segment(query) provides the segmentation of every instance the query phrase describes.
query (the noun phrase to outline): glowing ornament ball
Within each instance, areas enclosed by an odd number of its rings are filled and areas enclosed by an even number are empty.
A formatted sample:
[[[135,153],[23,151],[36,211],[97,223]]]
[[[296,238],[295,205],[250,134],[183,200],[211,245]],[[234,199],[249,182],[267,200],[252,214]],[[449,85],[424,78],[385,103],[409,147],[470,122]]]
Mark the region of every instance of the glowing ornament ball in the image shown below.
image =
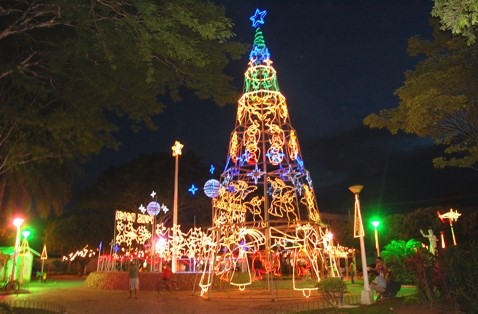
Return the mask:
[[[214,179],[209,179],[204,185],[204,193],[210,198],[214,198],[218,196],[219,195],[218,192],[220,187],[220,183],[218,180]]]
[[[154,215],[156,215],[160,212],[161,208],[159,203],[155,201],[151,201],[147,206],[147,210],[148,214],[156,216]]]

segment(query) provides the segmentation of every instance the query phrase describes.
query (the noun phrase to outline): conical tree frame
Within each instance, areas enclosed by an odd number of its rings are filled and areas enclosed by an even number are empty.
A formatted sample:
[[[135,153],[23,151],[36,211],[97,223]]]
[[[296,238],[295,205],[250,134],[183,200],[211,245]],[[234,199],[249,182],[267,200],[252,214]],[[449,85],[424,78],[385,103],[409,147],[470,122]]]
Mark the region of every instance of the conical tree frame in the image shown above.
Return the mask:
[[[296,130],[291,125],[286,99],[280,91],[276,72],[274,68],[260,27],[264,22],[265,11],[256,10],[255,16],[251,17],[255,31],[254,43],[249,58],[248,68],[245,73],[244,92],[238,103],[235,126],[230,136],[227,162],[220,179],[220,185],[217,197],[213,198],[214,226],[217,233],[217,256],[211,257],[214,262],[206,272],[222,269],[220,278],[243,289],[258,277],[258,271],[254,266],[259,259],[263,266],[269,285],[275,276],[280,276],[280,261],[282,254],[290,254],[293,259],[293,289],[303,291],[304,295],[310,295],[310,291],[316,290],[316,282],[320,280],[319,274],[325,263],[323,251],[326,228],[321,222],[311,177],[304,165]],[[308,266],[310,281],[301,287],[295,277],[298,272],[295,268],[299,263],[299,259],[304,259]],[[210,276],[203,276],[200,284],[205,293],[211,287]],[[238,276],[235,269],[243,268],[247,263],[247,275]]]

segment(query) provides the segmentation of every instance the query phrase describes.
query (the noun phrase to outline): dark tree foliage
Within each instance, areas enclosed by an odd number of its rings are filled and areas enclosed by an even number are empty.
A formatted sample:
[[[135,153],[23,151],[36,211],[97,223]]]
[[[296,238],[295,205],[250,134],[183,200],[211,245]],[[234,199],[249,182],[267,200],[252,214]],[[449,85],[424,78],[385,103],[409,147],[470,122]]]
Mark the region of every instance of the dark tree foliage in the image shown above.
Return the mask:
[[[36,208],[45,217],[52,211],[60,213],[69,193],[69,176],[59,172],[71,171],[71,164],[81,162],[105,148],[117,148],[119,143],[114,134],[119,128],[116,117],[128,120],[133,131],[145,127],[156,129],[153,119],[165,106],[159,99],[180,100],[185,89],[202,99],[210,99],[219,105],[236,102],[237,95],[231,85],[232,79],[223,72],[230,60],[241,56],[246,46],[232,41],[232,21],[225,17],[225,9],[208,1],[189,0],[167,1],[141,0],[117,1],[107,0],[95,1],[73,0],[5,0],[0,3],[0,206],[10,212],[16,210],[6,207],[13,199],[25,197],[36,199],[43,197],[33,192],[62,186],[57,191],[58,200],[51,194],[47,197],[54,203]],[[53,168],[57,186],[31,188],[28,196],[12,194],[18,182],[25,181],[30,188],[37,184],[48,185],[52,180],[38,180],[35,176]]]
[[[113,219],[115,210],[139,212],[138,208],[142,204],[146,207],[149,202],[154,200],[169,207],[169,212],[165,214],[161,212],[157,217],[171,223],[172,217],[174,190],[174,182],[175,160],[169,153],[155,153],[150,155],[143,155],[136,159],[121,166],[109,169],[98,179],[96,184],[81,194],[75,207],[89,209],[99,213],[104,213]],[[211,175],[208,171],[208,167],[203,164],[199,156],[191,152],[185,152],[179,157],[178,190],[178,222],[183,226],[192,226],[196,220],[196,225],[211,226],[211,200],[204,194],[202,187]],[[199,188],[195,195],[188,191],[192,184]],[[156,195],[154,199],[149,195],[155,190]]]
[[[53,219],[48,225],[45,231],[44,242],[48,249],[49,256],[63,256],[82,248],[87,245],[91,248],[97,247],[102,240],[104,248],[110,243],[113,236],[113,218],[108,219],[100,214],[90,211],[78,211],[78,212]]]
[[[459,35],[465,37],[467,40],[467,44],[471,45],[475,43],[478,30],[478,2],[473,0],[434,0],[434,5],[432,11],[432,16],[437,17],[440,19],[442,30],[450,30],[455,35]]]
[[[437,146],[443,148],[443,154],[433,159],[433,165],[437,168],[443,168],[448,166],[478,169],[478,45],[468,46],[463,38],[454,38],[449,34],[439,30],[436,20],[434,24],[433,40],[429,41],[416,37],[410,38],[408,51],[411,56],[419,56],[423,57],[414,70],[410,70],[405,73],[405,83],[394,93],[398,96],[400,103],[398,107],[389,109],[383,109],[378,113],[367,116],[364,120],[364,124],[372,128],[381,128],[389,130],[393,134],[403,132],[431,138]]]

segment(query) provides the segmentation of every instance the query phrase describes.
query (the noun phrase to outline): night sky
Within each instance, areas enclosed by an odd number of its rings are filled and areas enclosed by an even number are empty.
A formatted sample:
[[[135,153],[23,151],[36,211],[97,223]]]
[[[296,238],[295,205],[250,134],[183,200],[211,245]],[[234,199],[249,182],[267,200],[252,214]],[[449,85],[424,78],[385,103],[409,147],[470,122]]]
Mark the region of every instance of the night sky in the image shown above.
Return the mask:
[[[462,208],[478,204],[478,172],[468,169],[452,168],[441,170],[432,168],[432,158],[439,153],[429,140],[407,135],[393,136],[385,131],[371,130],[361,125],[364,117],[381,109],[399,106],[393,92],[403,84],[405,70],[412,70],[419,59],[407,56],[407,40],[414,35],[429,39],[431,35],[429,20],[433,2],[429,0],[409,0],[391,1],[329,0],[287,1],[283,0],[253,1],[223,0],[227,14],[234,22],[235,39],[252,45],[254,32],[249,18],[257,8],[268,10],[262,30],[277,73],[282,94],[286,97],[292,124],[297,131],[305,166],[311,173],[320,211],[344,213],[353,208],[353,196],[347,187],[362,183],[365,187],[361,195],[362,208],[368,211],[405,212],[421,207],[435,206],[439,209]],[[119,135],[124,143],[118,152],[106,151],[88,164],[88,173],[82,184],[92,183],[94,178],[109,167],[118,165],[154,151],[171,152],[171,147],[176,139],[185,145],[184,151],[191,150],[204,157],[204,163],[225,164],[229,137],[235,122],[236,104],[220,108],[208,102],[200,101],[192,97],[186,97],[183,102],[172,104],[157,120],[159,131],[155,133],[145,132],[134,134],[125,128]],[[244,72],[247,68],[248,56],[244,56],[242,60],[234,62],[229,69],[238,90],[242,90]]]

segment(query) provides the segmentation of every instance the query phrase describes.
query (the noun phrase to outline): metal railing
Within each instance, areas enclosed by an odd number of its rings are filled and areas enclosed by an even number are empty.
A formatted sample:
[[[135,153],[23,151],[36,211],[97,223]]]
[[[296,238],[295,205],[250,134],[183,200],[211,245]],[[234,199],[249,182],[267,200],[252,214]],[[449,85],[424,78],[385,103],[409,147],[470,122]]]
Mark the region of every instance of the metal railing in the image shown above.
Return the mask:
[[[305,300],[290,302],[282,303],[275,305],[268,305],[261,307],[257,308],[257,313],[269,314],[270,313],[280,314],[284,313],[295,313],[303,311],[323,309],[332,307],[326,300],[322,298],[317,299],[304,301]],[[346,295],[343,299],[341,306],[356,305],[360,304],[360,296],[354,295]]]
[[[47,302],[42,302],[26,300],[7,300],[0,302],[7,305],[11,308],[14,309],[27,309],[42,310],[46,312],[54,313],[58,313],[62,314],[66,313],[66,311],[64,307],[58,304]]]

